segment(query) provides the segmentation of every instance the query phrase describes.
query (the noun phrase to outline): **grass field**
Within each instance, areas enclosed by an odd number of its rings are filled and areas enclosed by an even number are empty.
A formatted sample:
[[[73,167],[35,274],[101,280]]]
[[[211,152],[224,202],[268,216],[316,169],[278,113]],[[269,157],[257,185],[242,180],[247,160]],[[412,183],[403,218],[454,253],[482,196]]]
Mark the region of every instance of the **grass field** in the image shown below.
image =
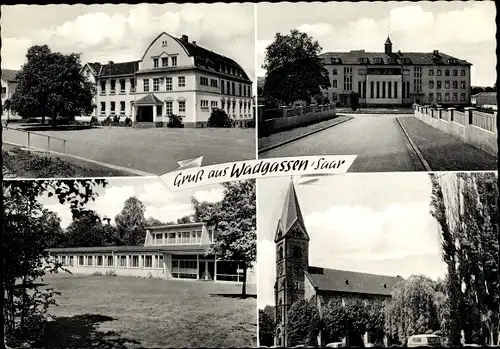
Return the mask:
[[[256,346],[257,326],[257,303],[255,295],[244,299],[238,298],[242,285],[197,281],[165,280],[124,277],[69,275],[65,273],[44,278],[43,282],[63,294],[56,298],[58,306],[49,308],[49,312],[57,317],[51,322],[38,346],[53,348],[70,347],[133,348],[233,347],[252,347]],[[255,292],[255,287],[250,287],[250,291]]]
[[[120,127],[109,128],[103,127],[95,129],[68,131],[43,131],[38,133],[67,140],[66,152],[73,155],[155,174],[163,174],[178,168],[177,161],[204,155],[203,165],[208,165],[241,160],[255,159],[255,129],[188,128],[180,129],[161,128],[139,129]],[[17,130],[8,130],[2,133],[4,141],[23,145],[27,143],[27,134]],[[33,133],[30,139],[30,146],[47,150],[48,144],[47,138]],[[62,142],[54,139],[51,142],[51,150],[62,152]]]

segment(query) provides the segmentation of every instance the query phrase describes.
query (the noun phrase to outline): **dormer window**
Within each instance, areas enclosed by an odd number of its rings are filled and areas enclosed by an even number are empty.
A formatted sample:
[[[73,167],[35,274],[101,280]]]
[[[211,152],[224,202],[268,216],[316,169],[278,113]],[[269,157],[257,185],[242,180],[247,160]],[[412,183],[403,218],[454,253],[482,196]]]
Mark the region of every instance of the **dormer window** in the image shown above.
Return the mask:
[[[403,58],[402,61],[403,64],[411,64],[411,60],[408,58]]]
[[[368,64],[369,62],[368,58],[364,57],[360,57],[359,60],[360,63],[363,64]]]
[[[161,62],[162,60],[162,67],[167,67],[168,65],[168,57],[162,57]]]
[[[339,64],[341,63],[341,59],[336,57],[332,57],[331,59],[330,57],[331,64]]]
[[[175,57],[171,57],[172,62],[172,66],[177,66],[177,57],[173,56]]]
[[[158,58],[154,58],[153,60],[153,64],[154,68],[158,68],[159,66],[159,60]]]
[[[456,62],[456,60],[452,58],[451,58],[446,61],[450,64],[455,64]]]
[[[377,64],[383,64],[383,59],[379,57],[375,57],[377,58],[374,58],[374,63]]]
[[[394,64],[395,62],[396,61],[392,58],[388,58],[387,61],[389,64]]]

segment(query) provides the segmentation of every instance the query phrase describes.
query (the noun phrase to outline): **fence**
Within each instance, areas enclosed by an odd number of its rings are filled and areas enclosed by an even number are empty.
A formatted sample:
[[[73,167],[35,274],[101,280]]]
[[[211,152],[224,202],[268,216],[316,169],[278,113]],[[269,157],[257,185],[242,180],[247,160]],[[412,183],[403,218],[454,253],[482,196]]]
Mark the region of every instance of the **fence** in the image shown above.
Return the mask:
[[[53,151],[64,153],[66,153],[66,140],[46,134],[12,128],[7,126],[3,126],[3,130],[2,137],[3,141],[9,143],[24,147],[31,148]]]
[[[421,121],[446,133],[451,134],[459,138],[463,141],[482,149],[491,154],[496,156],[498,152],[496,120],[497,122],[497,111],[492,114],[477,111],[472,108],[465,108],[465,112],[458,111],[454,108],[444,108],[425,106],[414,104],[414,115]]]
[[[259,120],[263,120],[264,121],[274,119],[283,118],[287,118],[306,114],[325,111],[335,109],[335,104],[328,104],[326,105],[315,105],[304,107],[303,106],[285,107],[273,108],[267,109],[263,106],[258,107]]]

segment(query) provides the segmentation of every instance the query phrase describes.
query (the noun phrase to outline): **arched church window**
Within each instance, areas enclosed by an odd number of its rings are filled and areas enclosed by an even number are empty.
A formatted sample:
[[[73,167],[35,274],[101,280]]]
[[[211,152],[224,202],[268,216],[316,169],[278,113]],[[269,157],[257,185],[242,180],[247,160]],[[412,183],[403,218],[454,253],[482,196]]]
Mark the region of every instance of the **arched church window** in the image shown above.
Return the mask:
[[[284,258],[283,252],[283,248],[284,247],[280,246],[279,245],[278,252],[277,260],[280,260]]]
[[[292,258],[301,258],[301,251],[300,247],[296,246],[293,246],[292,249]]]
[[[281,323],[282,319],[283,306],[282,305],[282,300],[280,300],[278,306],[277,317],[276,321],[278,324]]]

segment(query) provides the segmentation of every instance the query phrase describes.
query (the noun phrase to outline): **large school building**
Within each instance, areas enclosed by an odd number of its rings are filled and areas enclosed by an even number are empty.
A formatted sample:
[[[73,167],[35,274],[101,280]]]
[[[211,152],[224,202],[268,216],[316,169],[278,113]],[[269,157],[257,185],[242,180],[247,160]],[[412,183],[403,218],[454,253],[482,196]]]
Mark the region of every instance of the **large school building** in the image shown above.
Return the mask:
[[[217,234],[213,226],[209,226],[204,223],[188,223],[164,226],[147,227],[144,246],[117,246],[95,247],[55,248],[49,250],[50,254],[60,262],[66,269],[76,274],[112,274],[128,276],[151,277],[170,279],[183,279],[240,282],[244,280],[243,264],[236,261],[226,261],[218,259],[215,255],[208,253],[211,246]],[[247,284],[255,284],[255,275],[253,265],[247,271]]]
[[[236,126],[245,127],[253,118],[252,82],[242,67],[232,59],[200,46],[194,41],[189,41],[187,34],[178,38],[163,32],[154,39],[143,54],[140,60],[128,62],[86,63],[82,69],[82,73],[95,83],[97,90],[94,102],[97,106],[93,115],[102,121],[108,117],[120,116],[124,121],[129,116],[134,122],[152,125],[159,122],[167,123],[171,114],[181,116],[186,127],[206,127],[211,111],[216,108],[224,110],[233,121]]]

